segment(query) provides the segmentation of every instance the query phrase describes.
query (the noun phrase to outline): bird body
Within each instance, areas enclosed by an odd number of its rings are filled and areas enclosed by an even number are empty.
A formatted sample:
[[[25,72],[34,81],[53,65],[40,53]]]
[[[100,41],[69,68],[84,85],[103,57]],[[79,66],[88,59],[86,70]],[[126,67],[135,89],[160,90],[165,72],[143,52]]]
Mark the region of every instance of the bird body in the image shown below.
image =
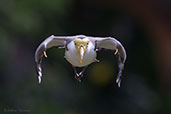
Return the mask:
[[[85,67],[86,67],[90,64],[96,61],[96,55],[97,57],[96,51],[103,48],[106,49],[111,50],[116,52],[114,53],[118,58],[118,66],[119,70],[118,75],[116,80],[116,84],[117,82],[119,87],[120,87],[121,78],[123,69],[124,69],[124,65],[126,58],[126,52],[124,48],[120,42],[114,38],[110,37],[94,37],[82,35],[70,36],[56,36],[52,35],[46,39],[40,44],[35,53],[35,58],[36,66],[38,74],[39,83],[41,83],[42,71],[41,65],[43,54],[46,58],[47,56],[46,51],[48,48],[55,47],[60,47],[65,48],[65,57],[68,62],[71,63],[74,68],[75,74],[76,74],[75,77],[79,82],[84,73]],[[74,67],[84,67],[84,69],[79,73],[78,74]]]

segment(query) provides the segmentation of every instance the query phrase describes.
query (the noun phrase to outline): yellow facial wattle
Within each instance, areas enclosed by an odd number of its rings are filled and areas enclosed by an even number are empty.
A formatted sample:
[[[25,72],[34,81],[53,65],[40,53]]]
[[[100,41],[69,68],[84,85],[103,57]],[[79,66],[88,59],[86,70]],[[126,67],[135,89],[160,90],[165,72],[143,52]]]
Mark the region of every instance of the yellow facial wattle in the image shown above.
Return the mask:
[[[81,39],[77,38],[74,40],[75,46],[80,57],[80,63],[82,63],[83,58],[89,43],[89,40],[87,39]]]

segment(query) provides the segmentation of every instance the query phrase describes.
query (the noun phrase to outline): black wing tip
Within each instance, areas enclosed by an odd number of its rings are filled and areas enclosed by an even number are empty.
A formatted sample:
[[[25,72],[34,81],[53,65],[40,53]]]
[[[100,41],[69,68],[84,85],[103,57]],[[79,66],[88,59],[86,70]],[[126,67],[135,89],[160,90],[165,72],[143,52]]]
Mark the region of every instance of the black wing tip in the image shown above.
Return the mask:
[[[118,85],[119,88],[121,84],[121,74],[119,73],[117,77],[116,82]]]
[[[41,77],[43,77],[39,75],[38,78],[38,84],[41,84]]]
[[[36,70],[38,77],[38,83],[40,84],[41,83],[42,73],[41,63],[36,62]]]

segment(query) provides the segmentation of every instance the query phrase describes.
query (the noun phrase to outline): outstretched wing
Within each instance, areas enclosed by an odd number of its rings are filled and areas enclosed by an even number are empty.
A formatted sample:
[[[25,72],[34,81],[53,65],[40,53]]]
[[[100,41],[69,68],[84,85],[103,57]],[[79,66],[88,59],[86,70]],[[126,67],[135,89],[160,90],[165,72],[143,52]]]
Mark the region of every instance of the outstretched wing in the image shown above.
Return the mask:
[[[118,75],[116,80],[116,84],[117,82],[119,87],[120,87],[122,72],[124,68],[124,64],[126,59],[126,52],[124,48],[120,42],[114,38],[110,37],[104,38],[96,38],[95,36],[94,40],[95,38],[95,44],[97,49],[100,48],[108,49],[111,50],[115,50],[115,55],[119,56],[118,57],[118,66],[119,70]]]
[[[73,37],[57,36],[51,35],[51,36],[45,39],[39,46],[36,50],[35,55],[36,68],[37,70],[38,75],[39,83],[41,83],[42,71],[41,65],[43,54],[46,58],[47,57],[46,52],[47,49],[53,47],[61,47],[61,46],[63,47],[69,42],[73,39]]]

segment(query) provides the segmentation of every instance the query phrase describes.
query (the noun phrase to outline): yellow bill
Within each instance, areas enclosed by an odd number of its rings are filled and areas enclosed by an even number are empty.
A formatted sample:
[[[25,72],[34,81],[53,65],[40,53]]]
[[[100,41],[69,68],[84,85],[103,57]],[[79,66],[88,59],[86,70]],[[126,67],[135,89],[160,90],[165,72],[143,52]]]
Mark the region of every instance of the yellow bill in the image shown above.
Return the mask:
[[[82,45],[79,49],[80,61],[81,64],[84,56],[85,50],[83,46]]]

